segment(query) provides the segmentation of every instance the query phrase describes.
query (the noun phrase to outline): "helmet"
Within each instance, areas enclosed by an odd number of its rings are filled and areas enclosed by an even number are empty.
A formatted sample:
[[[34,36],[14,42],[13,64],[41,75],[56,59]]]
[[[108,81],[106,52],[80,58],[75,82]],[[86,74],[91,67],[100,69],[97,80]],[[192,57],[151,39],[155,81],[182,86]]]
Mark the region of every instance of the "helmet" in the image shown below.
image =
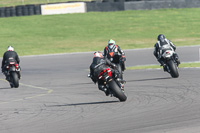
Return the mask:
[[[7,51],[14,51],[14,48],[12,46],[8,46]]]
[[[108,41],[108,45],[115,45],[115,41],[111,39]]]
[[[165,38],[166,37],[162,34],[159,34],[157,38],[158,40],[159,41],[164,42]]]
[[[108,41],[108,45],[109,49],[113,49],[113,48],[115,45],[115,41],[111,39]]]
[[[103,57],[102,53],[98,51],[99,52],[95,52],[94,55],[94,57],[98,57],[103,58]]]

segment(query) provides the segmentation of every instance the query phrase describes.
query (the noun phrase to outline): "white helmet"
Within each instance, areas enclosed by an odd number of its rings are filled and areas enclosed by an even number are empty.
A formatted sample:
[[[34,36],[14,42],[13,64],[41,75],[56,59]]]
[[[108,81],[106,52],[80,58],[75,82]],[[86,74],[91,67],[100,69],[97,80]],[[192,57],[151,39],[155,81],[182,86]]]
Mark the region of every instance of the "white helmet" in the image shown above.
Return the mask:
[[[12,46],[8,46],[7,51],[14,51],[14,48]]]
[[[113,48],[115,45],[115,41],[112,39],[111,38],[108,42],[108,46],[110,49],[114,49]]]

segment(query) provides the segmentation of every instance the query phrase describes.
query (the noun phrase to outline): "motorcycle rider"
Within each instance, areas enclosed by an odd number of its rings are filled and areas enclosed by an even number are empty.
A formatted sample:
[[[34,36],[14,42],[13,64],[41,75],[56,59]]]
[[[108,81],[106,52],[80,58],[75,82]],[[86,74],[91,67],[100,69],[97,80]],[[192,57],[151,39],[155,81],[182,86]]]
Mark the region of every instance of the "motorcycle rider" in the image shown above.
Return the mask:
[[[7,66],[9,62],[16,61],[19,66],[20,60],[18,54],[15,52],[13,47],[12,46],[8,46],[7,51],[4,53],[1,67],[2,71],[2,73],[6,76],[6,80],[10,80],[8,78],[8,73],[6,69],[6,65]],[[21,74],[19,70],[18,72],[19,76],[19,80],[21,78]]]
[[[104,55],[106,58],[109,53],[110,52],[114,52],[118,54],[119,56],[120,54],[120,58],[122,63],[122,70],[123,72],[126,68],[125,67],[125,63],[126,59],[124,51],[122,50],[121,49],[118,45],[116,45],[115,41],[112,39],[111,38],[108,42],[108,47],[107,45],[104,49]]]
[[[90,73],[89,77],[91,78],[94,83],[96,83],[97,81],[98,85],[99,90],[100,90],[104,91],[107,96],[109,95],[109,92],[104,85],[104,81],[98,79],[98,77],[101,71],[106,69],[109,68],[111,69],[111,73],[114,73],[116,78],[118,79],[116,80],[122,80],[118,78],[119,76],[119,74],[117,70],[116,69],[116,65],[110,62],[110,60],[105,57],[104,58],[101,52],[95,52],[94,55],[93,61],[91,65],[90,66]],[[112,69],[113,68],[115,69]]]
[[[164,61],[164,58],[162,58],[162,54],[163,50],[162,52],[163,49],[162,49],[164,45],[168,45],[172,48],[171,49],[175,51],[176,49],[176,47],[170,40],[166,39],[164,35],[163,34],[159,34],[157,38],[158,41],[157,42],[154,46],[154,55],[157,59],[158,61],[161,65],[162,66],[163,66],[165,72],[166,70],[166,65]],[[176,52],[174,54],[175,60],[177,63],[178,66],[180,63],[180,61],[178,56]]]

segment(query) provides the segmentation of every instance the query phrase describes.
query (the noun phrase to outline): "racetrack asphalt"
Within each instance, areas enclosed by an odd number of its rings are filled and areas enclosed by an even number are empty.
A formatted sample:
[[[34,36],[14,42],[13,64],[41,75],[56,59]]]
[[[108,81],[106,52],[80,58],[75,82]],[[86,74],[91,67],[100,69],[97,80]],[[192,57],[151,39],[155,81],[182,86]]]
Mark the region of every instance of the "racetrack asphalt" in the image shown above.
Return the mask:
[[[92,61],[93,55],[92,51],[87,53],[60,54],[56,55],[34,56],[21,57],[22,77],[19,88],[10,88],[8,83],[4,80],[5,78],[1,73],[0,78],[0,133],[200,133],[200,88],[199,77],[200,69],[196,68],[179,68],[179,78],[171,78],[169,74],[160,69],[146,70],[126,70],[124,73],[124,78],[127,82],[125,85],[125,92],[128,98],[126,102],[120,102],[116,97],[107,97],[103,92],[98,90],[97,86],[87,77],[89,66]],[[127,59],[126,66],[158,64],[153,55],[153,49],[139,49],[137,50],[125,50]],[[199,61],[199,46],[194,46],[190,47],[178,47],[177,51],[180,57],[181,62],[188,62]]]

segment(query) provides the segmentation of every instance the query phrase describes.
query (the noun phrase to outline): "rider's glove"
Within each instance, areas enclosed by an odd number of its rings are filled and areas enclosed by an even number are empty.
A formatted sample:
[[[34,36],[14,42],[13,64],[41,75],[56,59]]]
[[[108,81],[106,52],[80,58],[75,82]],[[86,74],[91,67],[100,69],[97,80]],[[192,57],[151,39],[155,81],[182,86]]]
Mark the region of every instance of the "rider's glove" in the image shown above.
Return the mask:
[[[117,67],[114,63],[113,65],[113,69],[116,69]]]
[[[124,56],[122,56],[121,61],[125,62],[126,61],[126,57]]]

